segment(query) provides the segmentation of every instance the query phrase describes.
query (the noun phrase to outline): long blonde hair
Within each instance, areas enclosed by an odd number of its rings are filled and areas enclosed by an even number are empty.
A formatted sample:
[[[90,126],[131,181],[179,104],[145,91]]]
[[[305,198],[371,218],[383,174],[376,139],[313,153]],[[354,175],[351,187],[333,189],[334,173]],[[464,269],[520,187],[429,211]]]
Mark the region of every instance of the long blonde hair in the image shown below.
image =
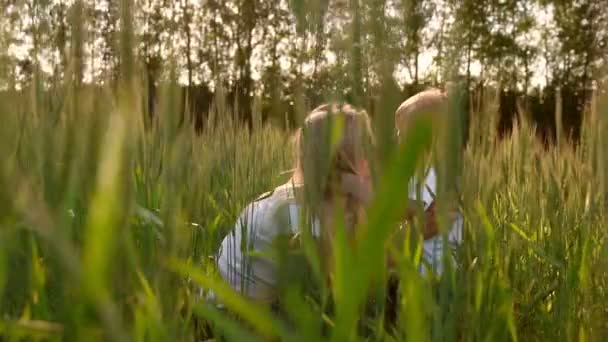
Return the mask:
[[[310,112],[296,136],[296,158],[293,182],[302,186],[307,204],[315,213],[321,215],[325,205],[339,195],[339,175],[344,172],[358,174],[358,163],[369,161],[371,155],[371,151],[374,141],[369,117],[365,111],[356,109],[348,104],[330,103],[319,106]],[[354,218],[361,209],[359,204],[347,200],[345,205],[346,215],[352,217],[346,221],[349,226],[355,225],[358,220]]]

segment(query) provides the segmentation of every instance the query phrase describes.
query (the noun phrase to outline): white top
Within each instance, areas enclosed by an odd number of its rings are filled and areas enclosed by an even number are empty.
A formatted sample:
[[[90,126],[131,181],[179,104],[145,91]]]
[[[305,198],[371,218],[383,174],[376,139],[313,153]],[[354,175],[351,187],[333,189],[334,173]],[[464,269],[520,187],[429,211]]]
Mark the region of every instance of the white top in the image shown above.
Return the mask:
[[[453,254],[455,250],[462,242],[463,238],[463,219],[461,215],[453,222],[451,227],[446,236],[441,235],[428,239],[423,242],[423,261],[418,269],[423,276],[430,270],[437,275],[441,275],[443,271],[443,261],[444,243],[447,243],[447,251]],[[427,173],[423,184],[419,184],[415,179],[410,183],[409,190],[409,197],[415,200],[419,200],[418,196],[418,190],[420,191],[421,199],[424,203],[425,210],[433,203],[437,189],[437,176],[434,168],[430,168]],[[454,254],[450,258],[455,265]],[[418,185],[420,185],[421,189],[418,189]]]
[[[276,297],[274,287],[277,281],[276,266],[270,256],[264,253],[272,250],[272,244],[276,237],[281,234],[293,235],[299,232],[299,218],[300,208],[295,199],[293,185],[285,184],[262,196],[247,206],[242,213],[236,223],[235,227],[223,240],[219,254],[218,267],[221,275],[234,289],[244,294],[248,297],[260,301],[271,301]],[[437,236],[423,242],[423,262],[420,266],[420,272],[424,275],[429,269],[440,276],[443,269],[444,236]],[[433,203],[437,187],[437,179],[435,170],[430,168],[420,189],[421,199],[425,204],[425,210]],[[449,251],[462,242],[462,217],[453,223],[447,237]],[[417,182],[413,179],[408,190],[410,199],[418,200],[417,192],[418,188]],[[318,221],[313,224],[313,237],[319,237],[319,225]]]
[[[272,251],[272,243],[279,234],[294,235],[299,232],[299,218],[300,208],[296,203],[292,184],[285,184],[262,196],[247,206],[237,221],[235,228],[223,239],[218,260],[219,271],[223,278],[236,290],[257,301],[272,301],[275,295],[274,286],[277,282],[276,267],[270,255],[263,253]],[[319,225],[316,221],[313,225],[312,236],[319,237]]]

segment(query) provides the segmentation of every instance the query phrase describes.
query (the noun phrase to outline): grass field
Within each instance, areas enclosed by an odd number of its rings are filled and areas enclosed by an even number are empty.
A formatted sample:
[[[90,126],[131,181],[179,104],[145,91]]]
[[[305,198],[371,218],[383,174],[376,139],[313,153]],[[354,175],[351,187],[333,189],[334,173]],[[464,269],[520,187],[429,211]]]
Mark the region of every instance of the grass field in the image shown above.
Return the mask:
[[[226,108],[218,105],[200,136],[187,126],[179,127],[176,117],[177,89],[168,85],[162,89],[157,120],[147,124],[142,121],[141,97],[132,85],[116,98],[100,90],[55,94],[28,89],[18,93],[4,92],[0,101],[0,153],[4,157],[0,169],[0,334],[7,340],[194,340],[206,337],[201,326],[206,322],[214,332],[235,340],[281,337],[286,340],[455,340],[598,340],[608,335],[608,291],[605,196],[608,155],[602,111],[593,109],[586,121],[581,140],[576,148],[564,142],[546,149],[534,137],[533,129],[524,121],[510,137],[498,142],[492,129],[496,110],[489,104],[483,113],[474,113],[468,148],[464,154],[462,183],[463,209],[466,219],[466,241],[459,258],[461,269],[448,273],[433,287],[415,271],[415,254],[404,254],[399,268],[403,281],[400,319],[394,332],[383,329],[381,310],[361,311],[365,299],[365,286],[377,276],[381,247],[390,227],[386,218],[395,211],[413,159],[426,139],[423,133],[413,139],[386,164],[386,175],[379,182],[379,199],[371,208],[369,227],[374,228],[359,250],[351,251],[338,241],[336,279],[332,289],[321,289],[321,295],[308,297],[288,288],[285,293],[286,313],[279,319],[264,307],[249,305],[227,290],[215,274],[211,256],[245,204],[286,179],[292,158],[289,133],[256,120],[251,131],[237,122]],[[241,318],[236,320],[206,305],[198,296],[199,288],[214,289]],[[333,310],[328,310],[329,293],[333,299]],[[66,99],[60,107],[56,99]]]
[[[73,86],[70,81],[44,89],[39,83],[20,91],[0,92],[0,241],[0,336],[7,341],[33,340],[192,341],[220,335],[238,341],[278,338],[291,341],[402,340],[414,341],[599,340],[608,335],[608,253],[605,228],[608,164],[607,105],[600,102],[588,112],[580,144],[568,144],[559,133],[557,146],[547,147],[537,141],[532,127],[524,119],[511,136],[499,141],[494,132],[497,110],[489,98],[484,110],[471,116],[469,144],[463,158],[446,158],[450,175],[461,166],[461,193],[466,232],[457,272],[448,269],[439,282],[421,278],[417,271],[417,243],[411,243],[399,260],[398,272],[402,280],[399,321],[394,329],[385,329],[381,289],[374,305],[367,305],[370,286],[384,277],[383,246],[393,226],[391,218],[400,211],[414,163],[430,139],[426,125],[421,127],[398,149],[390,149],[386,139],[380,139],[382,177],[378,177],[377,200],[372,204],[363,242],[352,251],[341,236],[336,237],[335,277],[330,290],[319,281],[319,262],[305,247],[312,271],[311,287],[295,282],[282,289],[283,313],[279,318],[264,306],[248,304],[217,277],[212,257],[225,233],[231,228],[243,207],[258,195],[285,181],[292,166],[291,133],[261,122],[258,107],[252,130],[238,122],[227,106],[219,104],[213,110],[201,135],[187,125],[180,125],[178,87],[167,83],[159,90],[156,120],[146,121],[144,87],[129,77],[135,73],[129,50],[129,31],[125,31],[121,46],[122,80],[115,92],[108,87],[90,88]],[[374,119],[379,137],[385,137],[395,108],[385,107]],[[200,290],[214,290],[232,314],[219,311],[199,298]]]

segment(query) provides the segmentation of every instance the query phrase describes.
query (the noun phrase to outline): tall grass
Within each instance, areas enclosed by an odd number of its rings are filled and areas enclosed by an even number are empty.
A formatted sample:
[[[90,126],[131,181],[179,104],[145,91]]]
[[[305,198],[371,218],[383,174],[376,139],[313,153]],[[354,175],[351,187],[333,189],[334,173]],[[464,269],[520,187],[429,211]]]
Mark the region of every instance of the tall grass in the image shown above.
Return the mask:
[[[32,116],[30,99],[22,93],[5,93],[1,101],[2,114],[5,119],[1,136],[2,154],[5,158],[1,168],[2,198],[1,306],[4,317],[3,334],[19,334],[21,322],[33,321],[61,322],[67,336],[109,333],[111,337],[127,339],[135,334],[134,328],[141,329],[142,312],[147,312],[144,321],[164,336],[185,336],[194,326],[189,324],[188,310],[193,294],[187,281],[167,270],[163,263],[173,257],[206,267],[220,240],[234,222],[237,214],[246,203],[281,181],[282,172],[292,167],[288,135],[277,129],[259,124],[251,132],[226,111],[211,116],[204,132],[197,136],[189,126],[179,127],[174,121],[178,94],[175,87],[168,86],[162,96],[162,111],[151,129],[145,130],[128,116],[110,94],[100,89],[83,90],[79,95],[79,115],[68,116],[62,111],[54,115]],[[47,98],[37,106],[51,110]]]
[[[458,258],[460,269],[447,271],[440,280],[422,278],[417,271],[419,243],[410,240],[399,260],[398,272],[402,280],[399,320],[394,328],[384,325],[384,290],[368,291],[384,281],[383,250],[395,218],[402,209],[407,180],[418,157],[429,142],[428,127],[423,126],[398,149],[389,152],[378,183],[378,200],[373,204],[361,244],[353,250],[338,233],[335,248],[335,278],[329,290],[316,278],[319,295],[295,282],[283,289],[284,314],[276,315],[267,308],[251,304],[230,290],[216,274],[213,258],[222,237],[232,226],[241,209],[258,195],[285,181],[284,171],[291,168],[290,133],[262,123],[257,109],[253,129],[241,124],[221,102],[213,109],[203,132],[197,135],[189,125],[181,125],[178,117],[179,87],[168,82],[160,89],[157,117],[144,125],[143,99],[133,63],[126,64],[118,96],[107,87],[54,87],[48,92],[37,84],[25,90],[0,93],[0,154],[4,159],[0,169],[0,335],[7,340],[196,340],[209,336],[208,325],[215,334],[234,340],[277,338],[288,340],[551,340],[597,340],[607,336],[608,276],[605,224],[606,162],[606,104],[598,100],[585,123],[581,143],[547,148],[536,140],[533,126],[522,120],[511,136],[499,141],[494,133],[497,111],[491,104],[472,116],[471,136],[462,161],[462,209],[465,216],[466,238]],[[220,296],[231,314],[213,308],[199,294],[210,289]],[[376,298],[375,304],[369,304],[370,291]],[[313,269],[319,265],[309,252]],[[129,26],[123,39],[129,41]]]
[[[559,151],[540,145],[530,124],[521,121],[510,137],[497,141],[491,126],[496,110],[489,105],[485,112],[474,114],[470,143],[464,155],[462,187],[463,209],[466,219],[466,242],[460,254],[461,269],[448,273],[433,287],[415,271],[416,258],[406,251],[400,265],[403,282],[400,319],[395,330],[384,330],[382,310],[362,311],[367,285],[380,275],[376,272],[391,213],[398,212],[408,168],[426,136],[414,138],[387,167],[378,188],[382,199],[372,208],[370,232],[360,250],[339,247],[335,286],[329,292],[334,298],[333,310],[325,301],[287,291],[288,314],[278,318],[265,309],[250,305],[234,296],[216,276],[212,258],[220,241],[246,203],[286,179],[282,172],[291,167],[290,134],[257,121],[252,131],[238,122],[230,112],[218,105],[201,135],[175,121],[177,88],[168,84],[161,93],[161,112],[148,130],[128,118],[121,105],[104,89],[83,89],[79,95],[79,115],[67,115],[61,110],[54,110],[45,94],[39,94],[37,108],[49,111],[35,116],[28,92],[4,93],[0,103],[2,118],[0,149],[4,158],[0,175],[0,244],[1,334],[7,338],[80,339],[93,337],[117,340],[190,340],[204,335],[200,322],[207,322],[219,333],[232,338],[261,335],[303,339],[322,338],[320,326],[330,327],[326,339],[442,339],[489,340],[516,339],[597,339],[606,335],[607,277],[605,234],[605,157],[602,114],[590,115],[578,146],[563,144]],[[217,290],[243,318],[236,320],[213,310],[198,297],[200,288]]]

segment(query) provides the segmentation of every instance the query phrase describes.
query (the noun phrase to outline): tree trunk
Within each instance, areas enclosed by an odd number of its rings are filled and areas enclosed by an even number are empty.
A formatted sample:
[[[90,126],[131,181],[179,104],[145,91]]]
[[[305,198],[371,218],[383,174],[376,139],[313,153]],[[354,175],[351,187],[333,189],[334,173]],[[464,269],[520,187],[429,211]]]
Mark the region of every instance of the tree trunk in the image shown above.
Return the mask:
[[[418,46],[415,50],[414,57],[415,58],[414,65],[414,84],[416,91],[418,91],[419,79],[419,51]],[[417,43],[416,43],[417,45],[419,44]]]
[[[188,89],[191,90],[193,83],[193,70],[191,54],[192,47],[191,28],[190,30],[191,15],[188,0],[183,0],[182,5],[182,10],[184,18],[184,30],[186,37],[186,49],[185,53],[186,57],[188,78]]]
[[[71,20],[72,32],[71,57],[73,65],[72,84],[76,87],[80,87],[82,81],[83,71],[83,62],[82,57],[83,53],[82,44],[83,37],[82,30],[83,5],[82,0],[78,0],[74,3],[74,7]]]
[[[256,23],[256,5],[254,0],[245,0],[240,2],[240,12],[241,14],[240,23],[237,23],[238,29],[236,38],[237,46],[237,70],[238,78],[234,88],[234,93],[237,103],[240,117],[246,121],[251,128],[253,124],[251,95],[252,89],[251,68],[250,64],[253,47],[252,41],[253,33]]]
[[[467,59],[466,80],[466,89],[470,89],[471,79],[471,70],[472,50],[472,33],[470,32],[468,33],[467,50]]]
[[[438,76],[443,65],[443,51],[445,23],[445,11],[442,16],[439,34],[438,37],[437,53],[436,62],[436,66],[438,71],[435,72],[434,86],[438,86],[439,84],[439,78]]]
[[[359,0],[350,0],[351,12],[353,13],[352,32],[351,66],[352,80],[352,101],[353,105],[358,106],[362,105],[363,90],[362,85],[363,85],[362,72],[362,50],[361,27],[361,17]]]

